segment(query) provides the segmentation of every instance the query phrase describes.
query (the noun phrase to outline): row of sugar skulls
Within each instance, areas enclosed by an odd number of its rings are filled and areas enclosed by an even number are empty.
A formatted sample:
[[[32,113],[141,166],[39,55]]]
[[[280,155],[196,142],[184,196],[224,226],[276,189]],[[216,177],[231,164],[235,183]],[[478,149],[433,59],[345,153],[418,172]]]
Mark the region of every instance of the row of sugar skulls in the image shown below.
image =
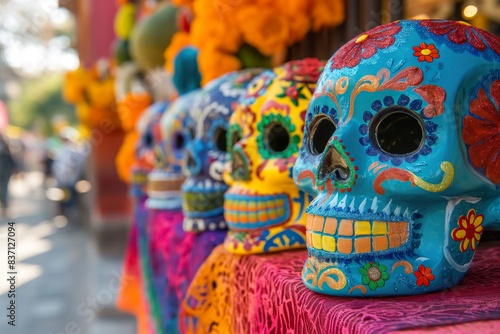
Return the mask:
[[[224,180],[231,185],[224,202],[224,215],[230,230],[224,244],[231,252],[243,254],[266,252],[303,246],[306,241],[310,256],[303,270],[303,280],[310,289],[327,294],[372,296],[422,293],[446,288],[457,283],[468,269],[484,227],[496,227],[499,221],[498,96],[499,72],[498,37],[459,22],[441,21],[401,21],[378,27],[350,41],[332,57],[319,81],[312,101],[306,113],[307,100],[312,94],[311,87],[303,82],[321,71],[315,61],[294,62],[273,71],[265,71],[251,82],[227,129],[231,161]],[[197,230],[223,227],[220,219],[209,220],[201,211],[205,209],[217,216],[219,208],[209,203],[223,186],[213,175],[220,175],[221,163],[206,168],[210,177],[203,180],[195,175],[201,170],[201,142],[194,142],[186,162],[191,178],[184,183],[186,216],[185,227]],[[210,139],[219,138],[223,131],[214,126],[207,130]],[[316,197],[304,213],[310,198],[290,183],[292,176],[301,190]],[[302,138],[303,125],[305,134],[298,158],[295,162]],[[213,144],[220,149],[224,146],[217,139]],[[207,154],[208,161],[215,161],[214,156]],[[205,128],[202,121],[196,128]]]
[[[311,101],[300,117],[305,121],[303,139],[293,168],[288,151],[295,141],[291,124],[301,130],[300,121],[286,122],[282,116],[294,112],[264,112],[282,110],[278,98],[288,95],[294,106],[308,97],[307,91],[272,75],[266,79],[267,71],[255,78],[230,121],[228,141],[231,147],[231,170],[227,178],[230,188],[226,194],[224,212],[229,229],[225,242],[226,249],[234,253],[245,254],[282,250],[292,245],[307,244],[308,257],[302,272],[302,281],[309,289],[321,293],[340,296],[390,296],[418,294],[446,289],[458,283],[469,269],[483,231],[500,227],[500,38],[462,22],[426,20],[407,20],[380,26],[358,36],[346,44],[333,55],[318,81]],[[230,332],[232,320],[224,321],[230,311],[218,304],[217,298],[236,298],[229,287],[219,294],[220,284],[237,284],[224,269],[213,269],[239,261],[237,257],[225,256],[203,263],[183,303],[194,318],[213,317],[214,321],[203,321],[206,325],[215,324]],[[282,196],[287,183],[274,174],[267,174],[270,170],[287,172],[301,191],[288,187],[291,197]],[[272,122],[288,129],[288,140],[272,142],[286,131],[273,127]],[[300,212],[306,228],[305,237],[300,238]],[[274,84],[281,84],[280,92],[273,92]],[[298,211],[290,209],[299,202]],[[258,101],[263,95],[270,99]]]
[[[155,332],[178,333],[181,324],[178,323],[179,303],[197,269],[210,253],[212,249],[223,241],[226,234],[226,226],[222,213],[223,192],[228,188],[222,181],[221,173],[227,158],[225,141],[228,121],[237,100],[244,92],[248,83],[260,70],[246,70],[240,72],[228,74],[208,84],[202,89],[181,96],[168,107],[163,109],[161,119],[145,115],[141,121],[147,124],[143,129],[141,139],[138,144],[138,151],[144,150],[155,156],[155,167],[147,176],[147,184],[141,183],[138,187],[148,195],[146,203],[147,213],[138,224],[139,236],[139,250],[142,266],[143,288],[146,293],[150,316]],[[186,165],[183,172],[182,164]]]

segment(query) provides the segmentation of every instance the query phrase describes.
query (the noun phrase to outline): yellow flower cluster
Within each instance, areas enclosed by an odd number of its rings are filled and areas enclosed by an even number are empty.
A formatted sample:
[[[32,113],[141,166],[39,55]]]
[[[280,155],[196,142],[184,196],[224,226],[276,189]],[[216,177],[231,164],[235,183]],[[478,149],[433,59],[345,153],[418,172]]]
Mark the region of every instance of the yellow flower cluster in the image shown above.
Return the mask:
[[[167,71],[172,71],[172,63],[175,56],[182,48],[189,44],[199,49],[198,63],[204,84],[205,83],[230,71],[241,69],[242,64],[237,54],[243,44],[247,44],[254,48],[264,56],[272,58],[283,54],[287,47],[303,39],[309,31],[317,31],[325,27],[339,25],[344,19],[344,0],[174,0],[175,5],[188,5],[192,8],[194,16],[189,35],[185,31],[177,34],[165,53]]]
[[[98,72],[96,67],[89,70],[82,68],[66,73],[63,89],[63,98],[69,103],[77,105],[77,113],[80,123],[90,128],[98,127],[101,121],[106,118],[112,121],[112,123],[119,127],[120,123],[115,108],[115,100],[114,77],[108,74],[104,75]]]

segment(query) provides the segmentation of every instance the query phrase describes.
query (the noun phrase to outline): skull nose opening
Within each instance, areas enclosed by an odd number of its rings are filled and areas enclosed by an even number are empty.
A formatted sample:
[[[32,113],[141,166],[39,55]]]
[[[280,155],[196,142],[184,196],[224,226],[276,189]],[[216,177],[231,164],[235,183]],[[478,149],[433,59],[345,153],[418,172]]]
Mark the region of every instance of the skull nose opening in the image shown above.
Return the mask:
[[[244,181],[248,180],[248,172],[246,164],[240,152],[236,151],[233,152],[232,167],[232,174],[233,180],[237,180]]]
[[[193,155],[190,151],[186,151],[185,156],[185,166],[191,176],[194,176],[198,174],[198,165]]]
[[[350,170],[347,162],[343,159],[341,155],[335,147],[331,145],[325,153],[319,172],[318,176],[320,180],[324,180],[330,177],[339,182],[347,182],[350,177]]]

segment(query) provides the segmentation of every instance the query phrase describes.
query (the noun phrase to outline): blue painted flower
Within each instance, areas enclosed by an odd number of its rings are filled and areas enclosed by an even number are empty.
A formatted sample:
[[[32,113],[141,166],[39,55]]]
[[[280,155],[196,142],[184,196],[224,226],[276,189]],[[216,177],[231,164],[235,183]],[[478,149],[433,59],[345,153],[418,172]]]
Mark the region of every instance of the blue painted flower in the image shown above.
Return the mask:
[[[402,94],[396,102],[392,96],[387,96],[382,100],[375,100],[371,105],[371,110],[364,111],[363,120],[366,123],[359,125],[359,131],[362,136],[359,141],[363,146],[367,146],[365,152],[371,156],[377,156],[380,162],[390,162],[394,165],[397,166],[401,165],[404,161],[408,163],[413,163],[421,156],[426,156],[432,152],[431,146],[433,146],[439,137],[435,133],[437,130],[438,125],[433,122],[423,114],[423,103],[421,99],[416,99],[412,100],[406,95]],[[425,129],[427,134],[425,140],[425,144],[421,146],[417,152],[407,156],[394,156],[385,153],[373,145],[370,140],[369,127],[371,121],[375,114],[383,109],[392,106],[401,106],[412,110],[420,114],[424,120]]]

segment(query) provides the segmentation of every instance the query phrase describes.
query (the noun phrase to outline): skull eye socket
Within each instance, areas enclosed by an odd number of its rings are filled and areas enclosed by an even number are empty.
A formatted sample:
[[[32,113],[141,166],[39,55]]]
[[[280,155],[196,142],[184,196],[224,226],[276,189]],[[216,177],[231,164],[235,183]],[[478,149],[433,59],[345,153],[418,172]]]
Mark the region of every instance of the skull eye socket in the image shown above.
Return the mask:
[[[373,145],[383,152],[392,155],[407,155],[412,154],[419,150],[423,144],[425,136],[425,129],[423,121],[420,116],[410,110],[399,107],[397,108],[388,108],[377,113],[370,124],[370,139]]]
[[[267,144],[269,150],[273,152],[281,152],[285,151],[288,147],[290,143],[290,136],[287,129],[281,124],[276,122],[272,122],[266,129],[265,134],[265,140]]]
[[[334,123],[331,118],[323,114],[315,116],[311,123],[309,127],[309,149],[312,154],[317,155],[323,153],[325,149],[328,142],[333,134],[336,130],[336,127]]]
[[[227,136],[227,131],[224,127],[219,127],[215,129],[213,137],[213,141],[215,145],[218,150],[223,152],[227,152],[227,144],[226,140]]]
[[[185,144],[185,139],[182,133],[178,132],[174,135],[173,145],[174,149],[178,150],[183,148]]]

